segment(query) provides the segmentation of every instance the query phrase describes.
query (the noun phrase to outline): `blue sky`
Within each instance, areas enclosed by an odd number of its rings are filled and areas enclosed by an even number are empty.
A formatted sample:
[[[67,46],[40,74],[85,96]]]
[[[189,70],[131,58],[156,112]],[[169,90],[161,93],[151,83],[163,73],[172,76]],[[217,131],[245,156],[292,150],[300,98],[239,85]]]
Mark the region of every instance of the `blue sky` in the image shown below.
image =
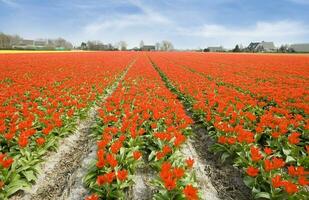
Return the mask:
[[[251,41],[274,41],[277,46],[283,43],[309,42],[309,0],[86,0],[0,0],[0,32],[12,34],[17,34],[30,39],[63,37],[78,45],[81,41],[92,40],[100,40],[106,43],[114,43],[121,40],[127,41],[129,47],[138,46],[141,39],[146,44],[153,44],[157,41],[166,40],[171,40],[176,48],[202,48],[215,45],[222,45],[229,48],[233,47],[238,43],[246,45]]]

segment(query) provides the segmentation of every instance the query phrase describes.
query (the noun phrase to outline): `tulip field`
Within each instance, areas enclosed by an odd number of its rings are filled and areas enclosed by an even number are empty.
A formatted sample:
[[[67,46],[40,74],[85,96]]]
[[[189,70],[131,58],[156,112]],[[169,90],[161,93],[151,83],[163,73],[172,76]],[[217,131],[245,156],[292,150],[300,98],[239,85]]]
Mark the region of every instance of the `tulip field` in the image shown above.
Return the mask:
[[[0,200],[41,199],[83,199],[87,200],[110,199],[202,200],[209,199],[277,199],[306,200],[309,195],[309,55],[207,53],[187,52],[140,52],[116,51],[109,52],[18,53],[14,54],[0,54]],[[206,172],[208,160],[202,147],[196,146],[194,140],[203,145],[203,136],[193,128],[199,125],[208,141],[212,142],[205,153],[215,155],[217,164],[227,166],[239,172],[237,176],[249,194],[244,197],[229,195],[230,191],[223,191]]]

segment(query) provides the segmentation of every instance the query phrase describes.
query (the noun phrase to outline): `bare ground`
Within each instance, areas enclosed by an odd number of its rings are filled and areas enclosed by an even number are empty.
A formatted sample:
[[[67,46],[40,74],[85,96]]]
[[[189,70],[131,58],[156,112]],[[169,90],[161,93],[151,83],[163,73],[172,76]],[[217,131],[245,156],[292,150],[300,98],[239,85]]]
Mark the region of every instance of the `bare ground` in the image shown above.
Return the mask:
[[[68,183],[69,179],[72,174],[79,166],[80,161],[84,155],[88,152],[92,143],[88,133],[89,133],[91,125],[93,124],[95,113],[94,109],[92,109],[87,120],[81,122],[78,127],[76,132],[63,140],[60,144],[60,147],[57,152],[53,152],[48,154],[46,158],[46,162],[42,164],[42,172],[38,178],[36,182],[29,191],[19,192],[21,193],[10,198],[13,200],[45,200],[59,199]]]
[[[220,198],[226,200],[248,200],[253,199],[251,191],[244,183],[242,178],[242,174],[240,170],[232,166],[232,162],[227,161],[226,163],[222,163],[219,155],[213,153],[209,149],[215,142],[207,135],[207,131],[198,124],[194,124],[193,129],[195,134],[195,138],[193,144],[200,158],[204,160],[205,164],[204,172],[206,176],[210,179],[212,184],[217,191]]]

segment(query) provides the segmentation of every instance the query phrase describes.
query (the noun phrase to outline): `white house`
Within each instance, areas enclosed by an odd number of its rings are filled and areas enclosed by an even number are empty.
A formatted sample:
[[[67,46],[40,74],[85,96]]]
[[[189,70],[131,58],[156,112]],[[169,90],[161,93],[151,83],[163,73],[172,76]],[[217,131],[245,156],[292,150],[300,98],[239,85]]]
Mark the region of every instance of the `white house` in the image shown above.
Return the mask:
[[[299,43],[301,44],[292,44],[290,47],[291,50],[297,52],[309,52],[309,43],[301,43],[303,44]]]

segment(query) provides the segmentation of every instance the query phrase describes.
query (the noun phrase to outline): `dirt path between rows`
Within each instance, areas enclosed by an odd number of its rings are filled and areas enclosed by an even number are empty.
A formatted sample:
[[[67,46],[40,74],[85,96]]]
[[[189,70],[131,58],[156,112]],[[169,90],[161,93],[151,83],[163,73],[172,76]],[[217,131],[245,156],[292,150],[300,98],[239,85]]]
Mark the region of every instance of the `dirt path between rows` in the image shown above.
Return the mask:
[[[220,159],[220,155],[215,154],[208,149],[216,142],[207,134],[206,129],[196,122],[193,126],[194,135],[192,144],[196,150],[199,157],[205,162],[204,169],[204,173],[210,180],[213,186],[217,190],[219,198],[226,200],[248,200],[253,199],[251,191],[244,183],[242,178],[242,174],[240,170],[232,166],[232,161],[227,161],[226,163],[222,163]]]

